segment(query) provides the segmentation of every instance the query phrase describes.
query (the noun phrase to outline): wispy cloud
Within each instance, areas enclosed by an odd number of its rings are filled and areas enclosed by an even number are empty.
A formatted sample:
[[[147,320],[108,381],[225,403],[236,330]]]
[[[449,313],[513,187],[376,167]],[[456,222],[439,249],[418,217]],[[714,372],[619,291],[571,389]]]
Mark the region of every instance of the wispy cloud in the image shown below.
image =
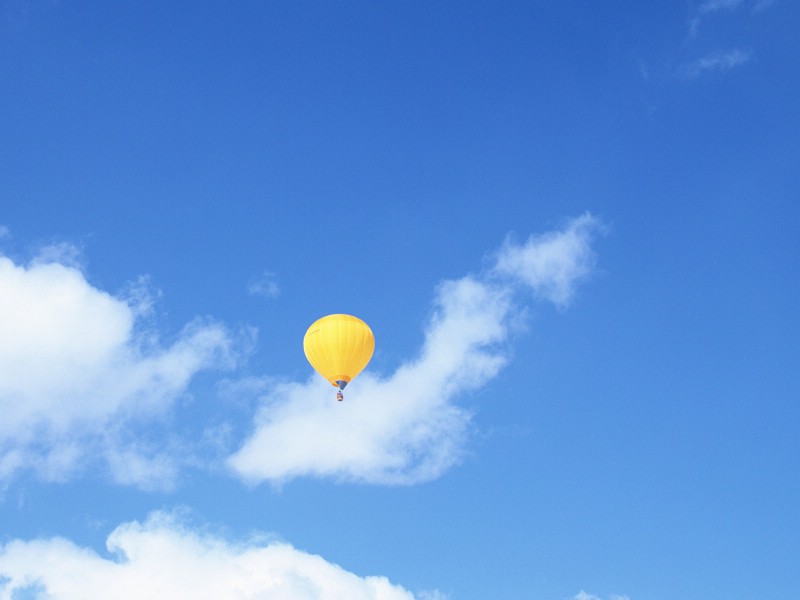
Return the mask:
[[[704,15],[720,11],[736,9],[745,3],[745,0],[706,0],[700,4],[697,9],[697,14]]]
[[[65,245],[51,247],[26,266],[0,255],[0,415],[0,481],[7,480],[20,470],[31,469],[47,480],[67,479],[89,461],[102,460],[117,480],[148,487],[168,485],[175,472],[176,455],[165,454],[161,442],[148,444],[146,436],[131,435],[127,425],[161,417],[184,392],[193,376],[202,369],[231,367],[237,361],[237,338],[220,324],[202,319],[188,324],[171,344],[162,345],[156,332],[148,328],[142,320],[149,310],[149,299],[138,284],[130,288],[138,290],[128,298],[118,298],[91,285],[76,264],[75,252]]]
[[[415,594],[417,600],[449,600],[449,595],[444,593],[439,590],[429,590],[425,591],[422,591]]]
[[[139,600],[143,598],[168,598],[172,600],[217,600],[225,598],[258,598],[266,600],[321,600],[331,598],[346,598],[350,600],[414,600],[414,594],[380,576],[359,576],[319,556],[298,550],[288,544],[256,539],[234,542],[193,529],[170,515],[156,512],[143,523],[133,522],[120,525],[107,539],[107,548],[114,558],[110,559],[62,538],[10,541],[0,548],[0,598],[45,597],[66,600]]]
[[[753,60],[753,52],[746,50],[737,49],[729,51],[713,53],[698,60],[683,65],[679,70],[680,75],[687,78],[694,78],[706,72],[724,72],[746,64]]]
[[[757,0],[753,8],[753,12],[757,13],[762,11],[766,9],[775,4],[778,0]]]
[[[746,5],[751,4],[753,12],[758,12],[767,8],[776,3],[777,0],[756,0],[752,3],[747,0],[706,0],[699,4],[696,10],[696,14],[705,16],[712,13],[724,11],[730,11],[745,7]]]
[[[701,23],[715,13],[730,11],[737,9],[744,4],[745,0],[706,0],[697,6],[689,20],[689,35],[691,39],[697,36]]]
[[[274,273],[266,271],[259,276],[248,283],[248,293],[251,295],[255,295],[264,297],[270,299],[277,298],[280,294],[280,289],[276,281],[276,277]]]
[[[462,458],[471,416],[469,411],[455,403],[461,393],[482,386],[499,372],[508,359],[508,335],[523,308],[516,292],[523,290],[563,308],[570,302],[578,282],[590,273],[593,264],[592,239],[601,224],[588,214],[569,222],[560,230],[532,237],[521,244],[509,239],[493,256],[493,262],[485,272],[441,283],[436,291],[432,313],[419,354],[385,377],[365,371],[348,391],[345,403],[332,402],[330,385],[315,375],[305,382],[280,384],[263,401],[254,421],[253,432],[227,463],[241,477],[253,483],[265,481],[279,482],[306,475],[385,484],[410,484],[435,478]]]
[[[570,600],[604,600],[599,596],[588,593],[582,590]],[[609,596],[609,600],[630,600],[629,596],[612,594]]]
[[[599,221],[587,214],[570,222],[564,229],[539,235],[533,235],[522,245],[516,243],[512,240],[508,240],[498,253],[493,273],[509,276],[513,282],[520,282],[529,287],[538,298],[549,301],[560,307],[565,307],[571,300],[577,284],[586,277],[594,266],[594,255],[590,243],[592,234],[601,229]]]
[[[697,5],[693,11],[689,19],[689,37],[694,39],[697,35],[701,24],[706,19],[713,18],[718,13],[732,13],[748,6],[752,7],[746,12],[754,14],[761,12],[773,5],[778,0],[705,0]]]

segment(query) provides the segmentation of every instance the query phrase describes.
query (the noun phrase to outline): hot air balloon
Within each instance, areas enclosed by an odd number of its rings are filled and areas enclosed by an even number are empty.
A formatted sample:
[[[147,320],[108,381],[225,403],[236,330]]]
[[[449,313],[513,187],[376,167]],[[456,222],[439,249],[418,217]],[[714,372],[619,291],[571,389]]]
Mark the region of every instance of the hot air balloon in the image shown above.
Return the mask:
[[[335,387],[338,387],[337,400],[343,400],[342,391],[348,383],[366,367],[374,351],[374,336],[368,325],[356,317],[345,314],[332,314],[315,321],[306,332],[303,343],[305,354],[312,367]]]

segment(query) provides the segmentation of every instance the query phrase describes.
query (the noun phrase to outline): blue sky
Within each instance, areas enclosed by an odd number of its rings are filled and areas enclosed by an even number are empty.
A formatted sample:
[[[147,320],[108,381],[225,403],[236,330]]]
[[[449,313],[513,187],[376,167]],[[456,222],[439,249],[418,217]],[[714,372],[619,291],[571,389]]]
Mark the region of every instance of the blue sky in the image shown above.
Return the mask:
[[[791,597],[800,586],[800,441],[800,318],[800,168],[800,8],[790,0],[700,0],[688,2],[356,2],[124,3],[0,0],[0,598],[252,598],[632,600]],[[304,359],[301,340],[310,322],[335,311],[356,314],[376,332],[376,354],[341,402]]]

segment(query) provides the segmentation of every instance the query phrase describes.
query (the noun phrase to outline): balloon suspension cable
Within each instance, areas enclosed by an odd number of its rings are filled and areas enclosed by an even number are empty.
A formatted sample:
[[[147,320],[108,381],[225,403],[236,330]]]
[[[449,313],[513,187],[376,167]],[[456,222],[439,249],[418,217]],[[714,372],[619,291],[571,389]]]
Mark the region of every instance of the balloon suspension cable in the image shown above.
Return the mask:
[[[347,383],[347,381],[341,380],[336,380],[335,382],[338,386],[337,397],[336,395],[337,401],[342,401],[343,399],[343,395],[342,390],[346,387]]]

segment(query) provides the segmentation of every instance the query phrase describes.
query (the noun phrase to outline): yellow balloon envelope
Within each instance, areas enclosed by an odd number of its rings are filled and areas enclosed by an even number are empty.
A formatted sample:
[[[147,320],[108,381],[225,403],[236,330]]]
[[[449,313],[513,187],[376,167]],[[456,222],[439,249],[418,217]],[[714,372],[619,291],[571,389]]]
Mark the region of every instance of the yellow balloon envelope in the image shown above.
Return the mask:
[[[365,322],[353,316],[344,314],[333,314],[315,321],[309,328],[304,337],[304,352],[311,365],[334,386],[342,390],[349,382],[365,368],[373,355],[375,343],[373,333]],[[341,399],[341,390],[336,398]]]

